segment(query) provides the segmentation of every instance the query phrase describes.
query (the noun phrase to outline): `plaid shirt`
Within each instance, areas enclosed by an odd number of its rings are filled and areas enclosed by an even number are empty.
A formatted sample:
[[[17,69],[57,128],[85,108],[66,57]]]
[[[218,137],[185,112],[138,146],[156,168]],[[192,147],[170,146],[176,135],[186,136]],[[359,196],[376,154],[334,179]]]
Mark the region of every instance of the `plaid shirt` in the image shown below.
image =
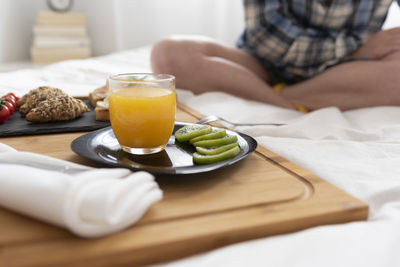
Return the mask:
[[[244,0],[245,8],[246,29],[239,39],[237,45],[257,57],[274,76],[277,80],[290,83],[303,80],[317,75],[332,65],[339,63],[381,29],[383,23],[386,17],[389,7],[393,0],[278,0]]]

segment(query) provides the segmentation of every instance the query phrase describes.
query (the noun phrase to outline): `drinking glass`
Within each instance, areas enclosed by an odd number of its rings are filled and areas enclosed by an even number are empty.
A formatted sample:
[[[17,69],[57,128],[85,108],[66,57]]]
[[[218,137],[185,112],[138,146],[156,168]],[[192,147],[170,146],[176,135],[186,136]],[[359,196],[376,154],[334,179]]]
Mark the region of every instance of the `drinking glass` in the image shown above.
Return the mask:
[[[176,105],[175,77],[167,74],[137,73],[128,73],[111,76],[108,80],[110,121],[113,131],[122,149],[129,153],[139,155],[152,154],[162,151],[166,146],[174,128]]]

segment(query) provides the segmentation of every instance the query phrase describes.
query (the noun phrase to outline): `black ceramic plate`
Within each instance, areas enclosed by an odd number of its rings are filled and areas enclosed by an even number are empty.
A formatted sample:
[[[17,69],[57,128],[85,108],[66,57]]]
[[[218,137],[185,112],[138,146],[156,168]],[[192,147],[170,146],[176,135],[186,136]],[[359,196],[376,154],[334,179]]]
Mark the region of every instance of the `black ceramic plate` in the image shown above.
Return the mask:
[[[238,141],[241,151],[236,157],[213,164],[201,165],[194,164],[192,160],[192,154],[195,148],[190,145],[176,143],[173,133],[164,151],[155,154],[138,156],[127,153],[122,150],[111,128],[107,127],[87,134],[77,138],[71,144],[71,149],[80,156],[111,167],[123,167],[135,170],[143,170],[157,174],[187,174],[200,173],[214,170],[231,165],[244,158],[256,149],[258,143],[253,138],[247,135],[228,130],[226,134],[238,136]],[[179,122],[175,122],[174,132],[183,126],[190,123]]]

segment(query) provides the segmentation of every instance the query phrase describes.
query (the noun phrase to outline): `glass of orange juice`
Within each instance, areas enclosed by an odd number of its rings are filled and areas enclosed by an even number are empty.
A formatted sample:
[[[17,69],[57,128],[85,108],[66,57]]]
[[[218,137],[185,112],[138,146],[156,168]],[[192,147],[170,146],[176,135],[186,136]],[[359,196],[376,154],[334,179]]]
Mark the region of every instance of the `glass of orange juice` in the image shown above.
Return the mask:
[[[139,73],[128,73],[111,76],[108,80],[110,121],[113,131],[122,149],[127,152],[132,154],[141,155],[156,153],[162,151],[165,147],[172,133],[174,127],[176,104],[175,79],[173,75],[163,74]]]

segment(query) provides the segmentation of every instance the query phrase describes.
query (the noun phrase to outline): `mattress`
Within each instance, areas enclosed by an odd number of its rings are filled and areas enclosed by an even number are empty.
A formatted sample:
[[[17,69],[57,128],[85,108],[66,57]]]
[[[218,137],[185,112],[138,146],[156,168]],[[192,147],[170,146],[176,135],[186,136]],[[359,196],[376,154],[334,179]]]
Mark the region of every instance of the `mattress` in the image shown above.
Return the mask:
[[[316,227],[293,233],[248,241],[224,247],[159,266],[329,266],[400,266],[400,184],[400,107],[386,106],[360,109],[343,112],[334,107],[329,107],[304,114],[294,111],[240,98],[221,92],[212,92],[196,95],[182,88],[177,88],[178,100],[206,115],[218,115],[235,122],[273,122],[286,123],[286,126],[241,126],[234,129],[252,136],[262,145],[367,203],[370,207],[368,221]],[[55,86],[72,95],[84,96],[94,89],[105,84],[106,79],[114,73],[151,72],[149,61],[150,46],[84,60],[76,60],[66,61],[39,68],[0,73],[0,96],[12,91],[19,96],[41,85]]]

